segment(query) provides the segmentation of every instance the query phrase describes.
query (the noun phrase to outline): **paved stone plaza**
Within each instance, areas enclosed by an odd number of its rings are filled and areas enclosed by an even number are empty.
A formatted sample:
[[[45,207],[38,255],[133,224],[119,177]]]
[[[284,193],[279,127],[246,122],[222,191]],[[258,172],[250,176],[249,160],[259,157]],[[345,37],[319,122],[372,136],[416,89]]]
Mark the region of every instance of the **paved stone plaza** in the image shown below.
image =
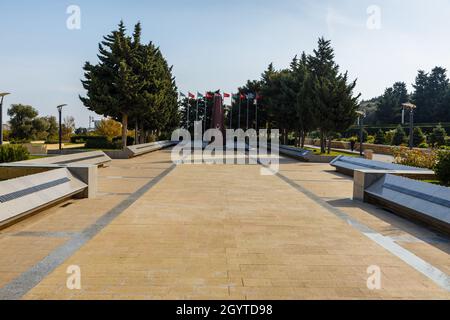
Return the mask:
[[[174,166],[170,160],[170,149],[127,160],[113,160],[110,167],[99,170],[99,195],[97,199],[70,200],[38,214],[0,232],[0,298],[9,299],[395,299],[449,299],[450,239],[370,205],[351,201],[353,180],[335,172],[331,166],[322,164],[308,164],[282,158],[280,174],[272,176],[261,176],[259,165],[188,165]],[[73,265],[81,267],[81,290],[69,290],[66,285],[68,267]],[[381,272],[381,290],[369,290],[367,286],[367,268],[379,265]]]

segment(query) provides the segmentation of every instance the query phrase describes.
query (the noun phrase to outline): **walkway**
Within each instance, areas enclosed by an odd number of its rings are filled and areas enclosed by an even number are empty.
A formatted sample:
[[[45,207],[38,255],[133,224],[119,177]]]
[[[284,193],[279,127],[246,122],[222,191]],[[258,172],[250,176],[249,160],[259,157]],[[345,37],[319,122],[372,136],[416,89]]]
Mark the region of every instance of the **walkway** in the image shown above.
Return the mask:
[[[27,299],[372,299],[412,298],[419,299],[450,299],[450,293],[444,289],[450,273],[450,239],[418,226],[371,206],[351,201],[352,180],[333,172],[328,165],[303,164],[283,158],[280,175],[260,176],[260,166],[172,165],[169,151],[162,151],[130,160],[114,160],[111,167],[100,170],[100,197],[95,200],[71,200],[0,232],[0,298]],[[81,270],[81,290],[69,290],[66,285],[68,266],[78,265]],[[368,266],[381,267],[381,290],[367,289]],[[444,285],[435,280],[436,273],[444,280]],[[422,265],[427,266],[427,273],[419,272]]]

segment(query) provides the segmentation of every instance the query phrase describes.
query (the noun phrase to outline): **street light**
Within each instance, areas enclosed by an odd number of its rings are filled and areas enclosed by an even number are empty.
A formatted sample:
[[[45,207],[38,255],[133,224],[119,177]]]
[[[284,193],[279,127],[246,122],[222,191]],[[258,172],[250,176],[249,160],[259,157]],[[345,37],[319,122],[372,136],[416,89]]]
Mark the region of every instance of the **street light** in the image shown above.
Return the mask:
[[[66,106],[67,106],[67,104],[63,104],[58,106],[57,107],[59,114],[59,148],[60,154],[62,151],[62,108]]]
[[[360,156],[363,156],[363,137],[364,139],[363,128],[364,124],[363,122],[366,115],[363,111],[356,111],[356,113],[358,116],[358,122],[360,126]]]
[[[417,107],[417,106],[413,104],[408,102],[409,103],[404,103],[402,104],[403,110],[407,109],[410,113],[410,129],[409,146],[411,150],[413,149],[414,145],[413,135],[414,127],[414,111]]]
[[[0,93],[1,100],[0,101],[0,145],[4,144],[3,143],[3,121],[2,117],[3,113],[3,105],[4,97],[10,94],[11,93]]]

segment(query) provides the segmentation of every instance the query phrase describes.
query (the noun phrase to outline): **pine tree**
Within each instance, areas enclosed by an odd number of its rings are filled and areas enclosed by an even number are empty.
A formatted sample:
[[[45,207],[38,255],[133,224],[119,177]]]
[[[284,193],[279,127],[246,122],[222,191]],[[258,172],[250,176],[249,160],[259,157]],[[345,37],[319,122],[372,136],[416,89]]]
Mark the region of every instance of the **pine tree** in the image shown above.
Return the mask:
[[[440,124],[435,128],[434,128],[432,133],[430,135],[430,144],[434,147],[439,147],[443,145],[445,145],[446,132],[444,128],[443,128],[441,124]]]
[[[99,62],[96,66],[86,62],[84,67],[86,79],[81,82],[87,91],[87,97],[79,97],[88,109],[95,112],[122,122],[122,144],[125,149],[128,126],[132,128],[139,128],[141,141],[145,140],[146,133],[150,130],[154,133],[160,133],[168,128],[180,125],[177,98],[177,90],[171,67],[170,68],[159,50],[151,43],[144,45],[140,42],[142,29],[140,23],[136,24],[132,37],[127,36],[124,23],[120,22],[117,30],[106,36],[99,46]]]
[[[377,144],[382,145],[386,143],[386,139],[385,134],[380,128],[377,133],[375,137],[375,144]]]
[[[421,144],[426,142],[426,138],[422,131],[423,130],[419,127],[415,127],[413,131],[413,143],[414,147],[417,147],[421,145]]]
[[[356,114],[359,96],[354,96],[353,91],[356,85],[356,80],[348,84],[348,74],[339,74],[339,67],[334,61],[334,51],[331,46],[330,42],[320,38],[318,44],[318,49],[314,51],[314,55],[308,58],[308,67],[312,75],[311,79],[312,83],[311,99],[315,116],[321,135],[321,151],[325,153],[325,138],[331,138],[332,132],[340,132],[349,128],[356,120]],[[328,152],[330,152],[331,143],[328,144]]]
[[[406,134],[402,126],[400,125],[396,128],[392,141],[392,145],[399,146],[406,142]]]
[[[391,87],[386,89],[385,92],[378,101],[376,114],[377,122],[380,124],[388,124],[399,123],[401,120],[402,104],[408,101],[409,99],[407,91],[406,84],[402,82],[397,82]]]

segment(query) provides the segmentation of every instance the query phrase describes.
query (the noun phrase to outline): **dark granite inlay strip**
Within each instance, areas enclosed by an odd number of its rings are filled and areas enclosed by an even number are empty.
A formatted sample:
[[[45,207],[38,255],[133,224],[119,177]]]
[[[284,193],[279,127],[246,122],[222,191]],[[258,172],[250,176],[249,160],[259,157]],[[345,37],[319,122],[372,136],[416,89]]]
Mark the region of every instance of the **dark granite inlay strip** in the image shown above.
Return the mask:
[[[65,177],[57,180],[52,181],[39,185],[28,188],[11,193],[3,195],[0,195],[0,203],[4,203],[18,199],[29,195],[34,193],[48,189],[61,185],[65,183],[70,182],[69,178]]]

